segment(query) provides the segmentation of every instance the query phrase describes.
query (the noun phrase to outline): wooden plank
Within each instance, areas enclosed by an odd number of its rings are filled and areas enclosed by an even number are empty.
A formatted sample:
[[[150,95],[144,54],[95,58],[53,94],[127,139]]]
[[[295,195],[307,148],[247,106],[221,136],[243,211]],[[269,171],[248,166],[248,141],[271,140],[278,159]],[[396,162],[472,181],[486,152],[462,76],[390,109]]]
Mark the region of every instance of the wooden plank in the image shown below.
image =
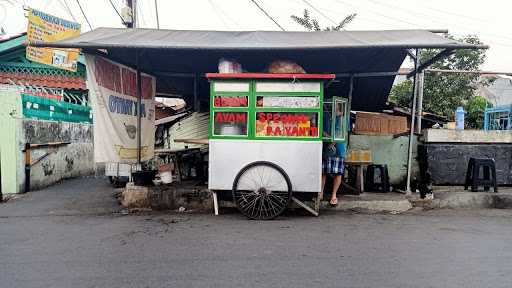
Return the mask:
[[[387,115],[382,113],[358,112],[356,115],[355,127],[354,131],[356,134],[373,135],[390,135],[399,134],[408,131],[407,121],[407,117]]]
[[[174,142],[182,143],[193,144],[209,144],[209,139],[174,139]]]

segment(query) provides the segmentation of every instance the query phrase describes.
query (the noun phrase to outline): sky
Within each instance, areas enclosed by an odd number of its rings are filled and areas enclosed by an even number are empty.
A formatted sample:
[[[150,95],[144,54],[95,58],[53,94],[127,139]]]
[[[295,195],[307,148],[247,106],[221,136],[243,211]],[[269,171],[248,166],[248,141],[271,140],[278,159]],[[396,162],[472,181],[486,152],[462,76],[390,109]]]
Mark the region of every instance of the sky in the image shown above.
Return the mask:
[[[476,35],[486,44],[490,46],[483,69],[501,72],[512,72],[512,16],[512,1],[504,0],[489,0],[485,1],[467,0],[296,0],[254,0],[286,30],[304,30],[292,20],[289,15],[302,15],[302,11],[306,8],[311,12],[312,17],[318,19],[321,25],[326,26],[341,20],[348,14],[357,13],[355,20],[347,26],[347,30],[435,29],[448,29],[451,34],[460,37],[470,34]],[[157,0],[160,29],[203,30],[278,30],[281,29],[259,10],[251,0]],[[56,16],[81,23],[83,32],[91,30],[77,3],[80,3],[92,27],[123,27],[120,19],[108,0],[0,0],[0,25],[9,34],[19,33],[26,30],[27,23],[24,15],[23,4]],[[137,0],[140,27],[157,28],[155,8],[155,0]],[[125,0],[111,0],[118,10],[125,6]]]

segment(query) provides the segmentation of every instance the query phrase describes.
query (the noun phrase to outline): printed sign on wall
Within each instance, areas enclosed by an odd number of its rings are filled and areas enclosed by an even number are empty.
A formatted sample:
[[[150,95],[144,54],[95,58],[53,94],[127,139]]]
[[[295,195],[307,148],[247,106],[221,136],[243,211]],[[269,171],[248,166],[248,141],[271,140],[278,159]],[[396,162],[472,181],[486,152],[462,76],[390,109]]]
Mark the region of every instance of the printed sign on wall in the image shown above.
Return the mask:
[[[154,102],[156,87],[156,79],[152,76],[142,73],[142,98],[140,110],[137,106],[137,82],[136,71],[126,66],[108,60],[102,57],[90,55],[86,55],[87,73],[87,86],[93,110],[94,131],[95,161],[101,163],[111,162],[128,163],[136,163],[137,157],[137,114],[141,114],[141,160],[145,161],[150,159],[154,156],[155,128],[154,124],[155,110]]]
[[[27,38],[29,42],[53,42],[80,35],[80,24],[56,17],[34,9],[29,9],[28,16],[28,21]],[[59,68],[72,71],[76,71],[77,67],[77,60],[79,53],[79,49],[47,48],[32,47],[28,46],[26,50],[26,56],[29,60]]]

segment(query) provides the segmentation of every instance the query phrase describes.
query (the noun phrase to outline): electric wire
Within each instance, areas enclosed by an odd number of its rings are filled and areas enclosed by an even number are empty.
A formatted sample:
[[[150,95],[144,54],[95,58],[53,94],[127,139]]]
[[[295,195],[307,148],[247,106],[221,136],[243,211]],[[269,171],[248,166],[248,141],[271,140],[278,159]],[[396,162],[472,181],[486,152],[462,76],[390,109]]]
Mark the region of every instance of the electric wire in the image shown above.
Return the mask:
[[[374,0],[366,0],[368,1],[381,6],[388,8],[393,7],[393,8],[401,10],[411,14],[421,15],[422,16],[427,17],[432,20],[432,18],[437,18],[436,22],[440,23],[443,25],[450,25],[458,27],[467,31],[477,31],[483,35],[485,34],[496,37],[510,39],[508,40],[512,40],[512,38],[507,36],[488,32],[480,29],[475,29],[475,27],[471,27],[470,30],[468,30],[467,26],[465,25],[460,25],[456,23],[447,22],[439,18],[432,15],[419,12],[408,9],[395,5],[389,4],[388,2],[384,3]]]
[[[73,20],[73,21],[78,22],[76,18],[72,12],[72,11],[69,6],[67,2],[67,0],[62,0],[61,4],[62,3],[63,3],[66,9],[70,15]]]
[[[122,24],[125,25],[126,23],[120,13],[117,9],[112,1],[113,0],[108,0],[110,3],[112,7],[121,20]]]
[[[140,16],[141,21],[145,27],[148,27],[145,17],[145,13],[142,7],[141,1],[137,1],[136,4],[137,6],[134,8],[137,9],[137,18],[139,14]],[[141,27],[139,24],[138,27]]]
[[[263,9],[256,1],[257,0],[249,0],[255,5],[256,5],[258,9],[262,11],[266,16],[268,18],[274,22],[282,31],[286,31],[278,22]]]
[[[416,24],[402,19],[391,17],[381,13],[379,13],[369,9],[365,9],[369,12],[395,21],[405,23],[413,26],[417,28],[423,28]],[[493,41],[485,40],[490,44],[502,46],[511,47],[512,43],[507,43],[499,41],[497,41],[491,40]],[[334,0],[336,1],[340,4],[350,6],[361,9],[361,8],[349,3],[339,0]],[[485,37],[486,34],[491,36],[491,34],[484,32],[480,32],[484,37],[482,38],[488,38],[490,37]],[[493,34],[500,38],[509,38],[505,36],[498,36],[497,34]],[[451,23],[452,24],[447,24],[450,25],[457,26],[459,25],[455,24]],[[464,27],[468,32],[467,28]]]
[[[421,27],[416,24],[402,19],[392,17],[385,14],[368,9],[365,9],[369,12],[373,14],[378,15],[382,17],[387,18],[394,21],[403,23],[414,26],[415,27],[419,28]],[[337,2],[343,5],[351,6],[357,8],[362,9],[350,3],[344,1],[338,0],[334,0]]]
[[[218,18],[220,19],[224,27],[224,28],[229,29],[228,25],[229,26],[220,13],[212,0],[208,0],[208,1],[210,5],[213,9]]]
[[[91,31],[92,30],[93,30],[92,26],[87,17],[79,1],[80,0],[76,0],[77,3],[80,9],[82,14],[88,25]]]
[[[329,17],[306,0],[302,0],[302,2],[303,2],[318,13],[326,19],[330,21],[332,24],[336,25],[340,24],[333,20],[333,19]]]
[[[241,26],[238,22],[228,15],[224,10],[225,9],[222,9],[221,5],[217,5],[217,7],[221,14],[223,15],[238,28],[242,27]]]

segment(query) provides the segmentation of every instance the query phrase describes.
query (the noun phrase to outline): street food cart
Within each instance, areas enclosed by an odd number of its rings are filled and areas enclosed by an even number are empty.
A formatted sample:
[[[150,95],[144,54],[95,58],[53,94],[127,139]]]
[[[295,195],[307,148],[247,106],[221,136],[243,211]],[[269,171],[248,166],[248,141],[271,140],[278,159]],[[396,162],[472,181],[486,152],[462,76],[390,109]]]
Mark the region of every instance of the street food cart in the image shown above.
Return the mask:
[[[229,74],[207,73],[210,83],[209,171],[208,188],[214,192],[214,203],[217,208],[217,192],[230,191],[233,201],[242,214],[252,219],[271,219],[283,213],[290,203],[294,202],[314,214],[318,215],[321,188],[322,158],[322,140],[337,141],[345,141],[347,128],[346,123],[347,111],[346,99],[334,97],[329,101],[324,101],[324,83],[335,78],[335,74],[272,74],[250,73]],[[340,125],[331,125],[332,133],[327,137],[323,137],[323,121],[331,121]],[[314,207],[307,206],[304,200],[314,200]]]

